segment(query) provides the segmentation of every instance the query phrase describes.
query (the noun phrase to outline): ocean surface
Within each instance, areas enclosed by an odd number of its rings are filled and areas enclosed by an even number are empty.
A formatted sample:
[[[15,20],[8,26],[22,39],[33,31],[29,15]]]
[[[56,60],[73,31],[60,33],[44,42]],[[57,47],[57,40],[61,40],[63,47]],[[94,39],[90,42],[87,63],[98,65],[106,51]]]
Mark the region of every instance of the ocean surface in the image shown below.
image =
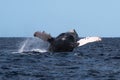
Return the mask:
[[[103,38],[101,42],[90,43],[80,47],[76,48],[75,48],[73,52],[51,53],[46,52],[45,53],[43,49],[41,49],[41,51],[43,53],[35,52],[20,53],[24,50],[28,50],[27,51],[32,49],[36,46],[40,48],[44,48],[48,46],[46,45],[44,45],[43,42],[39,42],[39,44],[36,43],[34,41],[24,42],[28,39],[26,38],[0,38],[0,80],[120,80],[120,38]],[[29,40],[31,39],[32,41],[32,38],[29,38]],[[35,44],[34,46],[33,46],[34,42]]]

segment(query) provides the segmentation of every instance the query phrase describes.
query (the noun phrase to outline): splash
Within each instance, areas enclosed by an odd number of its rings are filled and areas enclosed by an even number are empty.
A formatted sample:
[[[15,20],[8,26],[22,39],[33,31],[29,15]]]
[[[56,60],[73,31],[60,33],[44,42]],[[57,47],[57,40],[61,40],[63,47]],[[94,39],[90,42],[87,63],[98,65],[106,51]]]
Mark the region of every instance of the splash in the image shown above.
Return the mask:
[[[21,53],[24,51],[24,47],[25,48],[28,41],[28,39],[24,41],[22,46],[21,47],[21,48],[17,51]]]
[[[49,44],[48,43],[41,40],[37,38],[29,38],[24,41],[22,42],[24,43],[20,43],[23,45],[21,45],[19,50],[18,51],[19,53],[26,52],[47,52],[47,50],[49,46]]]

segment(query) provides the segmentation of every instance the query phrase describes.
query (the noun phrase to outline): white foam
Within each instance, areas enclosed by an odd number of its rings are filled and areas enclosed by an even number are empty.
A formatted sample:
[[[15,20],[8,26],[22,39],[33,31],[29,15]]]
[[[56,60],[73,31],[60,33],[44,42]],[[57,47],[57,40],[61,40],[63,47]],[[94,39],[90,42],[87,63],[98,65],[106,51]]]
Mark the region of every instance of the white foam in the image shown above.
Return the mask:
[[[47,50],[45,49],[33,49],[30,51],[35,52],[41,52],[39,53],[47,52]]]

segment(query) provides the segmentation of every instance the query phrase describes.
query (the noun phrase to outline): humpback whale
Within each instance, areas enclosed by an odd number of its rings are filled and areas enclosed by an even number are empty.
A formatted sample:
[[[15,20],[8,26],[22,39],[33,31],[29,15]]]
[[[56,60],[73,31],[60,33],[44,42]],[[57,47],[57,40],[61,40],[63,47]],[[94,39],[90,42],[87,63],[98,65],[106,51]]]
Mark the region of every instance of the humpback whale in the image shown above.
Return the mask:
[[[74,48],[85,45],[85,44],[93,42],[99,41],[103,40],[99,37],[88,37],[81,39],[79,37],[76,31],[74,30],[76,29],[73,29],[67,32],[62,33],[56,37],[53,37],[49,34],[44,31],[42,32],[38,31],[34,33],[34,37],[37,37],[43,40],[44,41],[48,42],[50,45],[48,51],[53,52],[69,52],[73,51]]]

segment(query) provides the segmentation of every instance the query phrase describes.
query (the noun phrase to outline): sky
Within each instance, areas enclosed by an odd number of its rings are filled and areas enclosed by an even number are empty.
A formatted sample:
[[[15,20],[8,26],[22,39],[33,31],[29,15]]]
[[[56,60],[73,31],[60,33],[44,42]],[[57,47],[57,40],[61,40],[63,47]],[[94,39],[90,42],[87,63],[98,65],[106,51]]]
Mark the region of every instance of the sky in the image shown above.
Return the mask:
[[[34,32],[37,31],[43,31],[43,30],[49,33],[54,37],[60,34],[60,33],[68,31],[72,29],[75,29],[80,37],[94,36],[107,37],[120,37],[120,0],[0,0],[0,37],[33,37]]]

